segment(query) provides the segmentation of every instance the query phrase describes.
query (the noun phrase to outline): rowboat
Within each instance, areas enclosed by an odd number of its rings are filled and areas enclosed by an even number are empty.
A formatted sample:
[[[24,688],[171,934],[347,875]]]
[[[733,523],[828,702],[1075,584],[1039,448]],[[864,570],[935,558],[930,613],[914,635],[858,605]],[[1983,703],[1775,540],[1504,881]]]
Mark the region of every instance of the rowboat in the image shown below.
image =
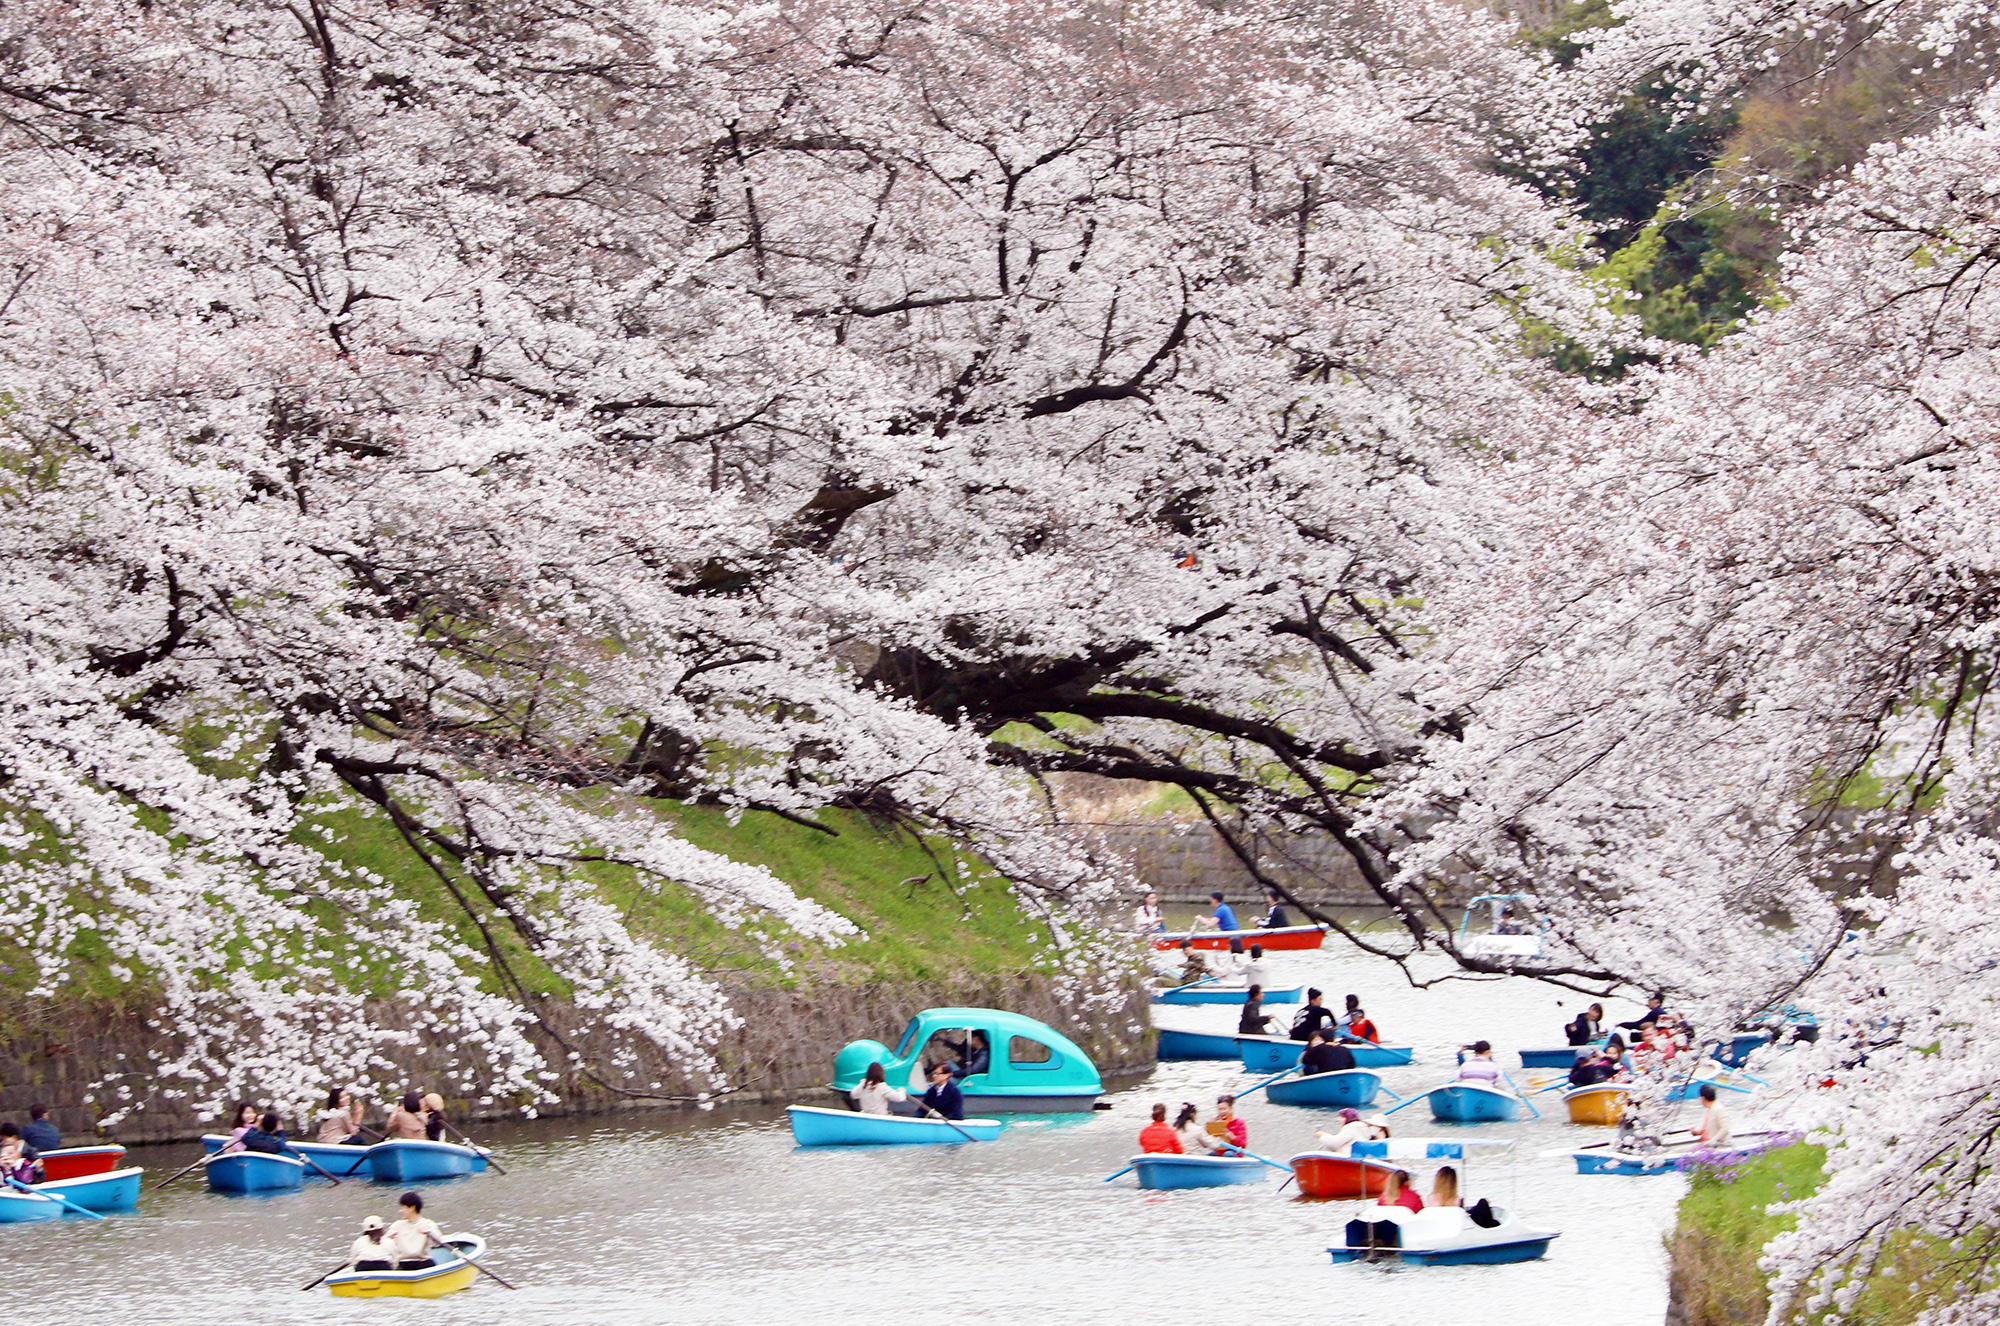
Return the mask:
[[[485,1241],[476,1235],[451,1234],[440,1241],[446,1246],[433,1249],[434,1266],[406,1271],[343,1271],[327,1278],[326,1283],[334,1296],[374,1297],[379,1296],[436,1297],[467,1288],[479,1274],[468,1258],[476,1259],[485,1253]]]
[[[1507,1122],[1519,1118],[1526,1107],[1524,1101],[1513,1092],[1471,1081],[1455,1081],[1435,1088],[1427,1094],[1434,1119],[1450,1122]]]
[[[1243,1005],[1247,999],[1247,987],[1222,985],[1218,983],[1197,983],[1186,986],[1162,991],[1153,995],[1153,1003],[1172,1005]],[[1303,1002],[1304,986],[1267,989],[1262,995],[1262,1004],[1287,1004]]]
[[[1448,1139],[1416,1137],[1354,1143],[1344,1152],[1317,1150],[1294,1155],[1290,1160],[1302,1195],[1313,1198],[1356,1200],[1379,1196],[1389,1175],[1417,1161],[1465,1161],[1476,1147],[1512,1147],[1513,1139]]]
[[[1699,1164],[1728,1163],[1754,1155],[1766,1149],[1773,1134],[1767,1130],[1739,1134],[1739,1144],[1722,1150],[1710,1150],[1697,1139],[1689,1138],[1647,1151],[1620,1150],[1616,1143],[1602,1143],[1577,1149],[1571,1153],[1579,1175],[1649,1176],[1680,1172]]]
[[[1130,1163],[1141,1189],[1158,1190],[1236,1185],[1263,1181],[1267,1168],[1261,1161],[1246,1157],[1228,1156],[1200,1156],[1165,1153],[1149,1153],[1132,1158]]]
[[[1270,1036],[1238,1036],[1234,1041],[1246,1071],[1272,1072],[1297,1067],[1307,1043],[1290,1037]],[[1376,1068],[1406,1065],[1414,1061],[1414,1049],[1409,1046],[1386,1046],[1363,1042],[1347,1044],[1358,1068]]]
[[[866,1114],[848,1110],[792,1105],[787,1107],[796,1143],[805,1146],[945,1144],[995,1140],[1001,1130],[1001,1121],[990,1119],[943,1120],[910,1116]]]
[[[39,1159],[45,1181],[51,1182],[110,1172],[118,1167],[126,1152],[122,1145],[104,1144],[88,1146],[53,1149],[40,1152]]]
[[[1593,1125],[1615,1125],[1619,1123],[1630,1095],[1630,1086],[1606,1083],[1573,1088],[1563,1093],[1571,1123]]]
[[[1232,1034],[1192,1032],[1161,1028],[1158,1034],[1157,1058],[1164,1061],[1209,1060],[1230,1060],[1238,1057],[1237,1038]]]
[[[1574,1066],[1581,1054],[1602,1045],[1604,1041],[1598,1040],[1587,1045],[1524,1049],[1518,1051],[1522,1068],[1568,1070]]]
[[[23,1223],[57,1219],[65,1212],[62,1203],[47,1195],[21,1191],[8,1186],[0,1186],[0,1224]]]
[[[289,1150],[303,1159],[308,1159],[336,1178],[368,1172],[367,1153],[370,1148],[364,1146],[299,1142],[289,1142]],[[220,1150],[229,1140],[225,1134],[204,1134],[201,1139],[204,1149],[211,1154]],[[306,1170],[307,1175],[317,1175],[309,1165]]]
[[[1193,949],[1210,950],[1229,949],[1233,941],[1238,941],[1246,949],[1252,946],[1261,946],[1266,952],[1320,949],[1323,945],[1326,929],[1320,926],[1296,926],[1270,929],[1242,929],[1205,932],[1190,936],[1155,936],[1152,947],[1159,950],[1178,949],[1184,941]]]
[[[48,1180],[28,1186],[38,1194],[58,1194],[72,1204],[94,1211],[117,1211],[130,1210],[136,1208],[144,1173],[143,1167],[133,1166],[107,1172],[60,1180]]]
[[[1481,958],[1509,965],[1529,965],[1540,962],[1546,956],[1543,935],[1548,927],[1547,921],[1534,917],[1535,899],[1527,894],[1480,895],[1470,900],[1457,936],[1458,950],[1467,957]],[[1489,909],[1484,933],[1475,929],[1474,922],[1482,904]],[[1507,916],[1518,905],[1522,909],[1510,923]]]
[[[1265,1089],[1267,1097],[1276,1104],[1335,1108],[1364,1107],[1373,1104],[1382,1087],[1378,1074],[1359,1069],[1351,1069],[1294,1077],[1271,1082]]]
[[[211,1159],[205,1167],[207,1181],[211,1190],[228,1193],[251,1193],[293,1190],[300,1188],[306,1169],[304,1162],[291,1156],[261,1152],[239,1151]]]
[[[1560,1232],[1531,1228],[1505,1208],[1490,1208],[1498,1223],[1492,1228],[1479,1227],[1461,1207],[1435,1207],[1413,1212],[1401,1206],[1378,1207],[1366,1217],[1347,1222],[1344,1244],[1328,1248],[1334,1262],[1348,1262],[1371,1256],[1396,1256],[1402,1261],[1430,1265],[1505,1264],[1540,1259]]]
[[[398,1183],[426,1182],[461,1176],[484,1170],[487,1166],[485,1154],[479,1149],[448,1142],[412,1139],[393,1139],[363,1148],[368,1169],[376,1181]]]
[[[983,1008],[949,1007],[925,1009],[910,1020],[894,1050],[872,1039],[849,1042],[835,1057],[833,1087],[850,1094],[862,1081],[870,1064],[881,1063],[889,1083],[920,1095],[928,1086],[928,1065],[955,1059],[960,1052],[946,1044],[970,1045],[976,1032],[987,1046],[985,1069],[958,1078],[966,1112],[978,1115],[1091,1111],[1104,1088],[1091,1060],[1073,1041],[1039,1021],[1007,1011]]]
[[[1763,1031],[1733,1035],[1726,1045],[1719,1041],[1712,1044],[1709,1048],[1712,1057],[1731,1068],[1742,1068],[1752,1053],[1773,1042],[1772,1032]]]

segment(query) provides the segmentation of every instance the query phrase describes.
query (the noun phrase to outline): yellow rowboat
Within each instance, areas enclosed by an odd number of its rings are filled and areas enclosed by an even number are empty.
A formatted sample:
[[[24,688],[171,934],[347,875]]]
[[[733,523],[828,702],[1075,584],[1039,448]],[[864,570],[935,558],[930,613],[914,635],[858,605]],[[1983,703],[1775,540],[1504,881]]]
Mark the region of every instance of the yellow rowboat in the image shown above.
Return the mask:
[[[334,1296],[374,1297],[378,1296],[437,1297],[467,1288],[480,1273],[466,1258],[478,1259],[485,1252],[485,1242],[477,1236],[454,1234],[443,1239],[445,1246],[433,1250],[434,1266],[400,1271],[344,1271],[328,1278],[326,1282]]]
[[[1629,1086],[1621,1084],[1600,1084],[1572,1089],[1564,1093],[1570,1121],[1575,1124],[1596,1125],[1615,1125],[1619,1123],[1630,1093]]]

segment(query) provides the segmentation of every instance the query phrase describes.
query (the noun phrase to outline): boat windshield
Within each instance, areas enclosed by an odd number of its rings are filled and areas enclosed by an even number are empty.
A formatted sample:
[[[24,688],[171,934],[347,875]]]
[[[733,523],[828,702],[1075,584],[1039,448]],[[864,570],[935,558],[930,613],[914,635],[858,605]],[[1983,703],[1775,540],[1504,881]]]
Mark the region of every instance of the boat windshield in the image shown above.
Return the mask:
[[[915,1039],[919,1030],[919,1019],[913,1017],[907,1025],[905,1030],[893,1053],[894,1057],[900,1059],[909,1054],[914,1045]]]

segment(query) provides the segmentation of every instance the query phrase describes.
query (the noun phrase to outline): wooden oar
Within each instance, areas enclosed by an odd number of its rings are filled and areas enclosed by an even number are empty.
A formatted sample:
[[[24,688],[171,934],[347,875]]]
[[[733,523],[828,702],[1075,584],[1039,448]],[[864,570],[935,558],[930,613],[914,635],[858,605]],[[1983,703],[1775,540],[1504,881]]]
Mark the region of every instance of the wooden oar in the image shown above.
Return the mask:
[[[161,1189],[194,1170],[206,1164],[212,1155],[226,1154],[223,1150],[215,1153],[206,1153],[198,1160],[155,1185],[155,1191]]]
[[[453,1253],[480,1272],[494,1279],[510,1290],[517,1288],[496,1273],[486,1268],[465,1253],[463,1249],[451,1247]],[[431,1245],[442,1248],[449,1246],[443,1243],[434,1236],[426,1232],[426,1239]]]
[[[459,1129],[448,1120],[441,1120],[443,1126],[457,1136],[464,1145],[476,1151],[480,1151],[479,1147]],[[485,1157],[488,1166],[504,1176],[507,1172],[502,1165],[493,1159],[490,1152],[481,1152]]]
[[[295,1150],[288,1145],[283,1149],[283,1154],[301,1161],[337,1186],[341,1183],[340,1179],[332,1174],[308,1156]]]
[[[107,1219],[104,1215],[86,1208],[57,1192],[41,1192],[11,1177],[5,1180],[9,1186],[28,1194],[54,1200],[69,1209],[99,1220]]]
[[[333,1275],[348,1269],[350,1263],[345,1262],[323,1274],[312,1282],[302,1287],[302,1292],[311,1290],[323,1283]]]

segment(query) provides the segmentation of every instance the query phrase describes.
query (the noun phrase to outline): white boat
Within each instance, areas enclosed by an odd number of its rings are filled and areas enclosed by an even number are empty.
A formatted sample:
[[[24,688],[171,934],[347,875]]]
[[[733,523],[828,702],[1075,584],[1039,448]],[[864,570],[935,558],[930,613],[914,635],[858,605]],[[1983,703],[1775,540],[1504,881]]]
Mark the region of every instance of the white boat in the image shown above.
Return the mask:
[[[1476,1224],[1463,1207],[1432,1207],[1415,1213],[1401,1206],[1376,1207],[1344,1226],[1345,1243],[1328,1248],[1335,1263],[1371,1257],[1394,1256],[1408,1262],[1431,1265],[1502,1264],[1532,1260],[1543,1256],[1560,1231],[1533,1228],[1507,1208],[1490,1207],[1496,1223],[1490,1228]]]

